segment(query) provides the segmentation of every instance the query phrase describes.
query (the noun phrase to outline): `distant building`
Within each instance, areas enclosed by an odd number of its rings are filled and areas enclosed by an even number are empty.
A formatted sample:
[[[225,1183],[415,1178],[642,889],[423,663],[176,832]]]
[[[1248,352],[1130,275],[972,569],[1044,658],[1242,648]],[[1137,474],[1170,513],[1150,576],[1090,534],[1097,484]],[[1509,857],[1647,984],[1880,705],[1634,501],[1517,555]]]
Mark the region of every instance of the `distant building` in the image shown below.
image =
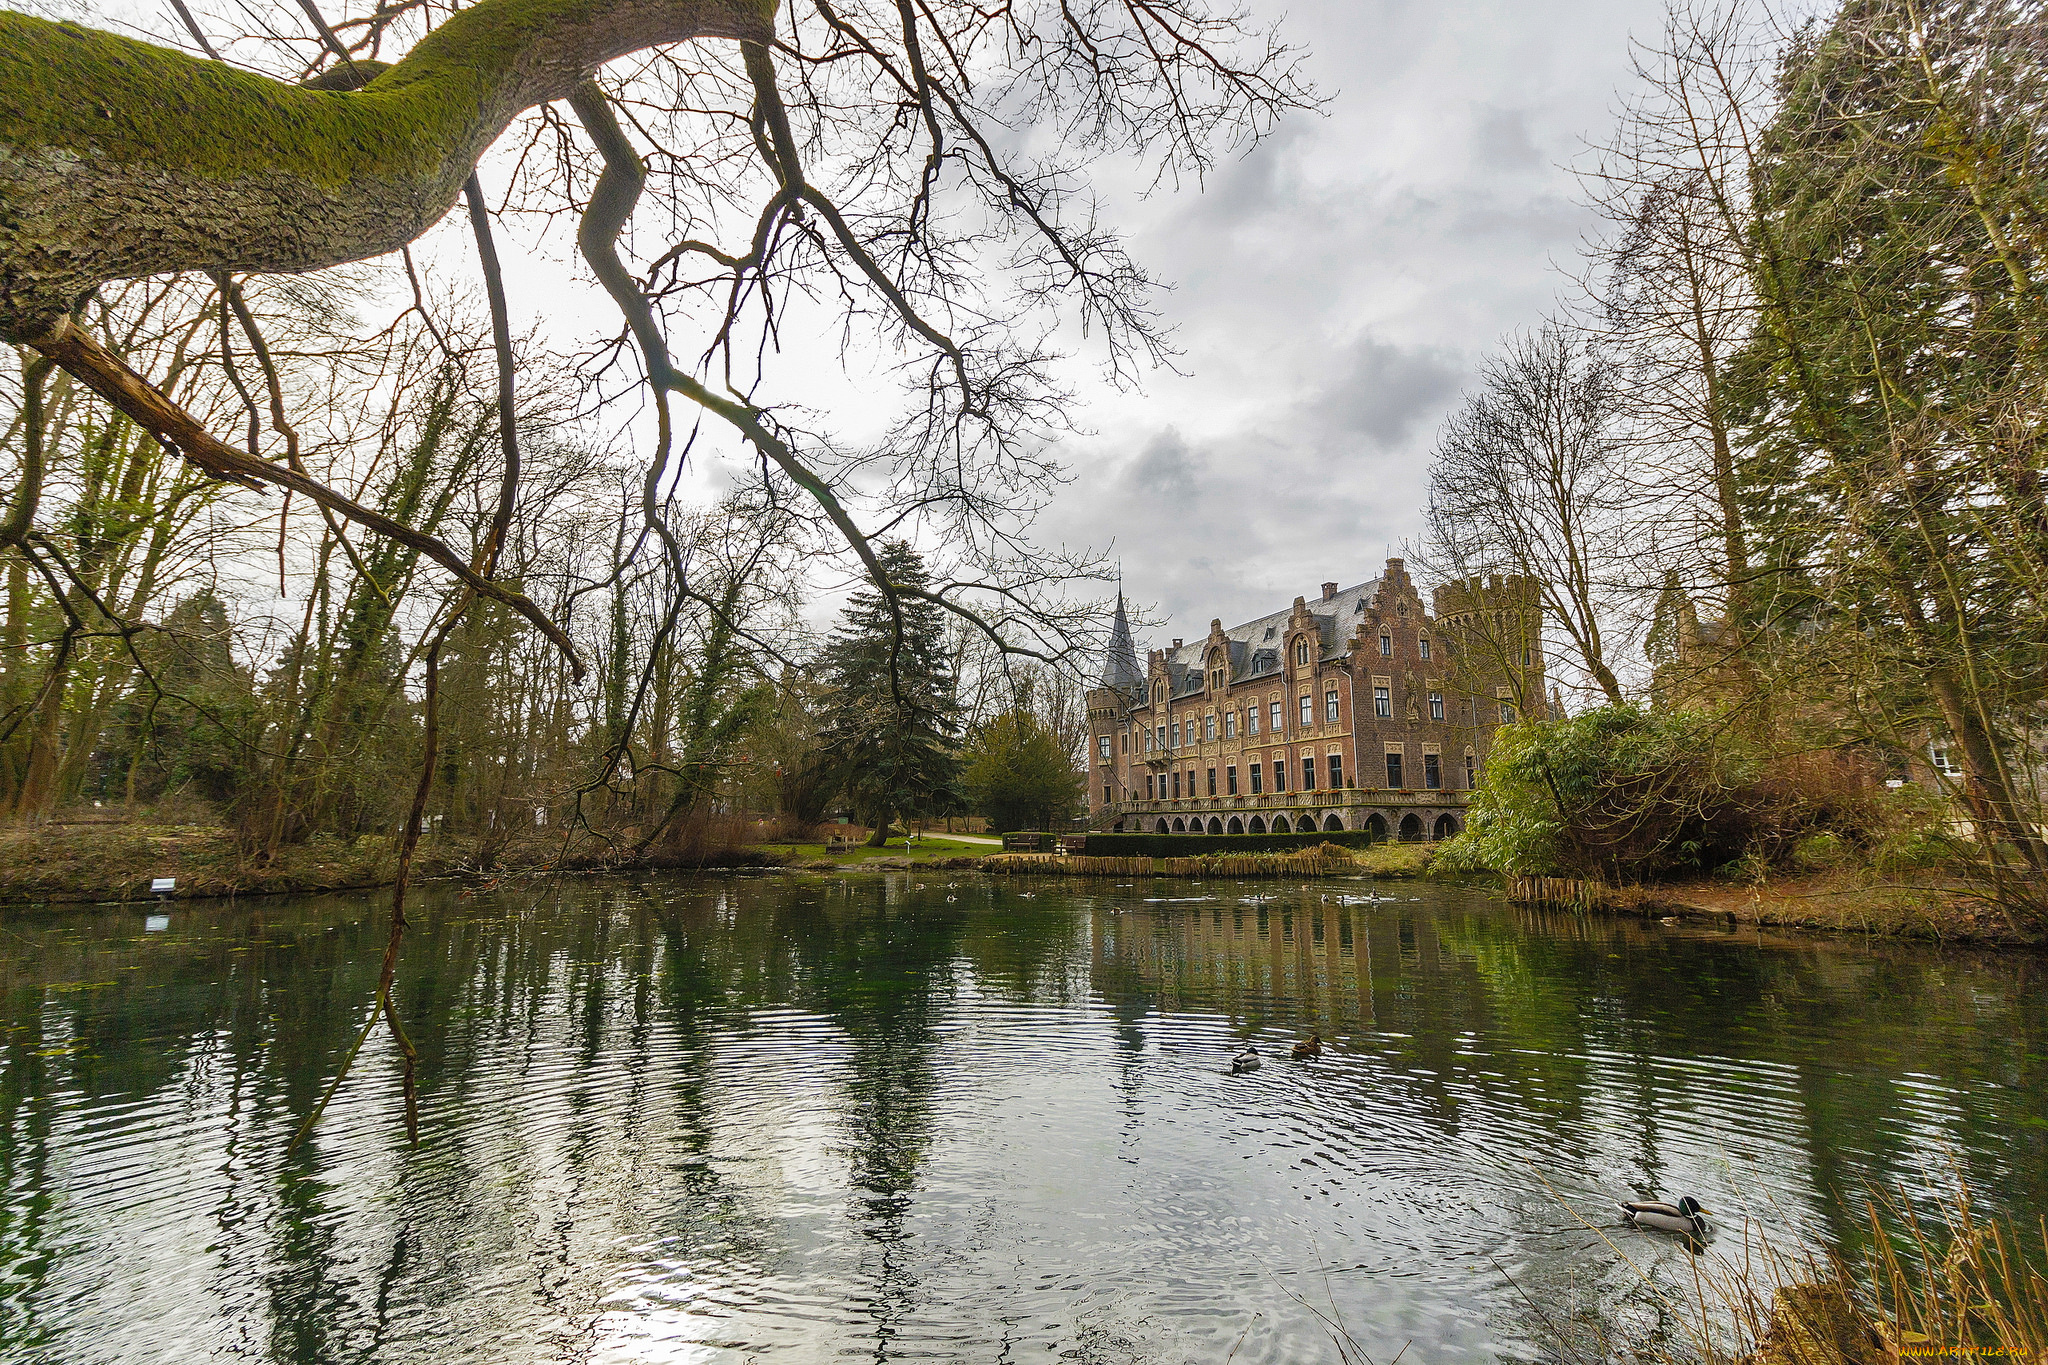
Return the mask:
[[[1150,651],[1141,670],[1120,597],[1100,686],[1090,691],[1090,827],[1165,832],[1251,833],[1354,829],[1407,839],[1443,838],[1463,828],[1465,804],[1490,751],[1493,733],[1521,704],[1544,705],[1541,614],[1532,584],[1510,577],[1457,583],[1435,590],[1433,615],[1426,610],[1400,559],[1389,559],[1382,577],[1350,588],[1326,582],[1315,602],[1297,596],[1292,607],[1229,629],[1213,620],[1207,639]]]

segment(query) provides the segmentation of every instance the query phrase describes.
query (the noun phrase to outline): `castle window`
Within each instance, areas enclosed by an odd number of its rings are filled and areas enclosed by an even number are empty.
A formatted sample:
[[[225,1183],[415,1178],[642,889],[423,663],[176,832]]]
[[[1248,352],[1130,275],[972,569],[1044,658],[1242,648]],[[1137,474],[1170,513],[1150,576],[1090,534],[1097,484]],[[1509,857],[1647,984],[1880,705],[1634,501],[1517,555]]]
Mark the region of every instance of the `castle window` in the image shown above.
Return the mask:
[[[1155,792],[1155,777],[1149,773],[1146,778],[1146,798],[1148,801],[1156,799]]]
[[[1930,764],[1934,771],[1946,778],[1962,778],[1964,769],[1956,760],[1953,750],[1946,745],[1936,745],[1929,748]]]
[[[1532,658],[1532,652],[1530,648],[1526,646],[1521,650],[1521,664],[1524,668],[1531,666]]]
[[[1179,799],[1181,795],[1181,773],[1177,769],[1172,775],[1172,794],[1174,799]]]
[[[1099,737],[1099,758],[1105,762],[1110,761],[1112,757],[1112,739],[1107,733]]]
[[[1226,765],[1225,773],[1226,777],[1226,793],[1233,796],[1238,793],[1237,765]]]
[[[1311,755],[1304,755],[1302,759],[1302,790],[1313,790],[1315,786],[1315,758]]]
[[[1204,740],[1214,741],[1217,735],[1215,714],[1211,713],[1204,718]]]
[[[1425,753],[1423,757],[1424,769],[1424,788],[1431,790],[1441,789],[1441,768],[1439,755],[1434,753]]]
[[[1119,739],[1119,747],[1121,752],[1127,754],[1130,752],[1130,736],[1128,732],[1120,732]]]
[[[1270,641],[1274,639],[1276,634],[1276,628],[1268,626],[1264,631],[1263,640]]]
[[[1441,721],[1445,719],[1445,705],[1443,693],[1439,691],[1430,691],[1428,697],[1430,720]]]
[[[1397,612],[1399,616],[1406,617],[1408,613],[1408,607],[1406,601],[1399,601],[1397,604]]]
[[[1330,788],[1339,788],[1344,785],[1343,770],[1343,762],[1340,752],[1331,752],[1327,757],[1327,765]]]
[[[1181,722],[1177,720],[1172,722],[1170,731],[1171,737],[1171,747],[1178,748],[1181,744]]]
[[[1105,806],[1111,804],[1112,800],[1112,793],[1110,785],[1105,785],[1104,789],[1103,802]]]
[[[1468,752],[1465,756],[1465,766],[1467,785],[1467,790],[1476,790],[1476,758]]]
[[[1503,699],[1499,704],[1499,713],[1500,723],[1504,725],[1513,723],[1515,719],[1515,711],[1512,702]]]
[[[1257,705],[1254,704],[1247,709],[1246,716],[1246,734],[1251,735],[1257,735],[1260,729],[1259,720],[1259,711]]]
[[[1332,689],[1325,692],[1325,721],[1335,724],[1340,720],[1340,711],[1339,694],[1337,690]]]
[[[1217,794],[1216,770],[1213,766],[1206,770],[1206,782],[1207,794],[1212,797]]]
[[[1395,752],[1385,755],[1388,788],[1397,788],[1403,787],[1403,754]]]
[[[1419,639],[1419,652],[1421,660],[1429,660],[1432,656],[1432,644],[1429,637],[1424,636]]]
[[[1225,671],[1219,668],[1213,671],[1212,676],[1212,687],[1220,691],[1225,685]]]
[[[1231,739],[1236,737],[1237,725],[1237,713],[1233,710],[1224,713],[1223,722],[1223,730],[1224,738]]]
[[[1156,748],[1163,749],[1166,747],[1166,742],[1167,728],[1163,723],[1156,727]]]
[[[1392,713],[1391,704],[1391,692],[1390,685],[1376,684],[1373,689],[1374,705],[1375,716],[1382,719],[1391,718]]]
[[[1363,614],[1366,607],[1365,599],[1361,596],[1354,604],[1354,614]]]
[[[1303,727],[1311,726],[1314,722],[1313,709],[1313,698],[1311,694],[1303,694],[1299,699],[1299,724]]]
[[[1251,794],[1260,794],[1262,790],[1262,765],[1256,761],[1249,765],[1249,789]]]
[[[1284,792],[1286,788],[1286,765],[1284,756],[1276,755],[1272,763],[1273,788],[1274,792]]]
[[[1380,653],[1384,657],[1391,657],[1393,653],[1393,642],[1390,634],[1382,632],[1379,638]]]
[[[1278,734],[1282,731],[1284,724],[1282,703],[1276,699],[1269,703],[1269,729],[1271,733]]]
[[[1310,662],[1309,645],[1305,639],[1296,642],[1295,658],[1297,666],[1305,666]]]

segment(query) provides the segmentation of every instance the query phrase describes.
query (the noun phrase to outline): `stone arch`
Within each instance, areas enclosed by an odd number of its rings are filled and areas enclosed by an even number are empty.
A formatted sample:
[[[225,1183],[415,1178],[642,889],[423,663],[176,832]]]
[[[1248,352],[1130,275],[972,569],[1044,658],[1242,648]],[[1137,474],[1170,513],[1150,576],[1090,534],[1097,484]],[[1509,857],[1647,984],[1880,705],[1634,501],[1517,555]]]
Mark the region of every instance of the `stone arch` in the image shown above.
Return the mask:
[[[1162,834],[1170,832],[1168,821],[1163,817],[1159,817],[1156,823],[1156,832]]]
[[[1176,816],[1173,821],[1173,832],[1182,833],[1186,832],[1186,822],[1184,818]]]
[[[1399,838],[1403,841],[1419,841],[1424,833],[1421,818],[1412,811],[1402,817],[1399,828]]]
[[[1335,812],[1325,815],[1322,826],[1324,831],[1340,831],[1344,828],[1340,818]]]
[[[1288,819],[1285,815],[1276,815],[1270,822],[1270,831],[1276,833],[1285,833],[1290,832],[1290,825]]]
[[[1213,835],[1223,834],[1223,827],[1221,819],[1216,816],[1211,816],[1207,822],[1206,833]]]
[[[1367,819],[1364,827],[1374,840],[1385,840],[1388,835],[1388,825],[1384,815],[1374,811]]]
[[[1460,832],[1459,822],[1453,815],[1446,813],[1439,815],[1435,823],[1434,830],[1434,839],[1441,840],[1451,838]]]
[[[1230,818],[1225,832],[1234,835],[1245,833],[1244,823],[1241,818],[1235,815]]]
[[[1248,829],[1250,833],[1259,834],[1267,832],[1262,817],[1255,815],[1249,818]]]

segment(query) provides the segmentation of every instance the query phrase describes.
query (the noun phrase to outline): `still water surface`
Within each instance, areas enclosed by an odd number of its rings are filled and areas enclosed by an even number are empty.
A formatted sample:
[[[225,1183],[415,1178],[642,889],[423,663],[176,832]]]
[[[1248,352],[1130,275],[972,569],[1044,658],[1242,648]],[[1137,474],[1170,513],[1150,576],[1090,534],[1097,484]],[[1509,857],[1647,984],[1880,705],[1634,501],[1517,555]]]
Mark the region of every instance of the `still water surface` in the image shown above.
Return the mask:
[[[748,1361],[1302,1362],[1338,1359],[1331,1322],[1378,1362],[1539,1358],[1542,1315],[1589,1311],[1654,1331],[1656,1300],[1618,1252],[1664,1282],[1683,1283],[1689,1252],[1645,1233],[1590,1234],[1617,1195],[1693,1193],[1722,1216],[1709,1256],[1740,1248],[1745,1219],[1777,1238],[1854,1239],[1827,1193],[1873,1181],[1927,1189],[1953,1163],[2000,1206],[2038,1211],[2048,1196],[2048,987],[2038,960],[1525,914],[1471,890],[1396,883],[991,882],[958,873],[882,877],[585,881],[476,897],[430,893],[406,950],[399,999],[421,1054],[422,1143],[405,1146],[397,1079],[381,1036],[306,1147],[283,1150],[363,1020],[381,941],[382,896],[180,906],[153,932],[140,911],[97,909],[0,923],[0,1362]],[[1314,1028],[1332,1045],[1319,1063],[1289,1063],[1286,1045]],[[1269,1058],[1255,1075],[1226,1075],[1226,1058],[1250,1038]]]

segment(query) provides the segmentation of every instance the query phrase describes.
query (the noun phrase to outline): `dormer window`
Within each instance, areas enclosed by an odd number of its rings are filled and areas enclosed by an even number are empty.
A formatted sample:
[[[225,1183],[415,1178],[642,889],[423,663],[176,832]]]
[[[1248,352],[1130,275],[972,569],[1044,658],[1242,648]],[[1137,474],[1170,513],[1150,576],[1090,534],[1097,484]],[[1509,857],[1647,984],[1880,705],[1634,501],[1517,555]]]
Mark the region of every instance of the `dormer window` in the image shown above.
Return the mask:
[[[1366,607],[1366,603],[1365,598],[1361,597],[1355,601],[1354,608],[1354,614],[1364,614]]]

